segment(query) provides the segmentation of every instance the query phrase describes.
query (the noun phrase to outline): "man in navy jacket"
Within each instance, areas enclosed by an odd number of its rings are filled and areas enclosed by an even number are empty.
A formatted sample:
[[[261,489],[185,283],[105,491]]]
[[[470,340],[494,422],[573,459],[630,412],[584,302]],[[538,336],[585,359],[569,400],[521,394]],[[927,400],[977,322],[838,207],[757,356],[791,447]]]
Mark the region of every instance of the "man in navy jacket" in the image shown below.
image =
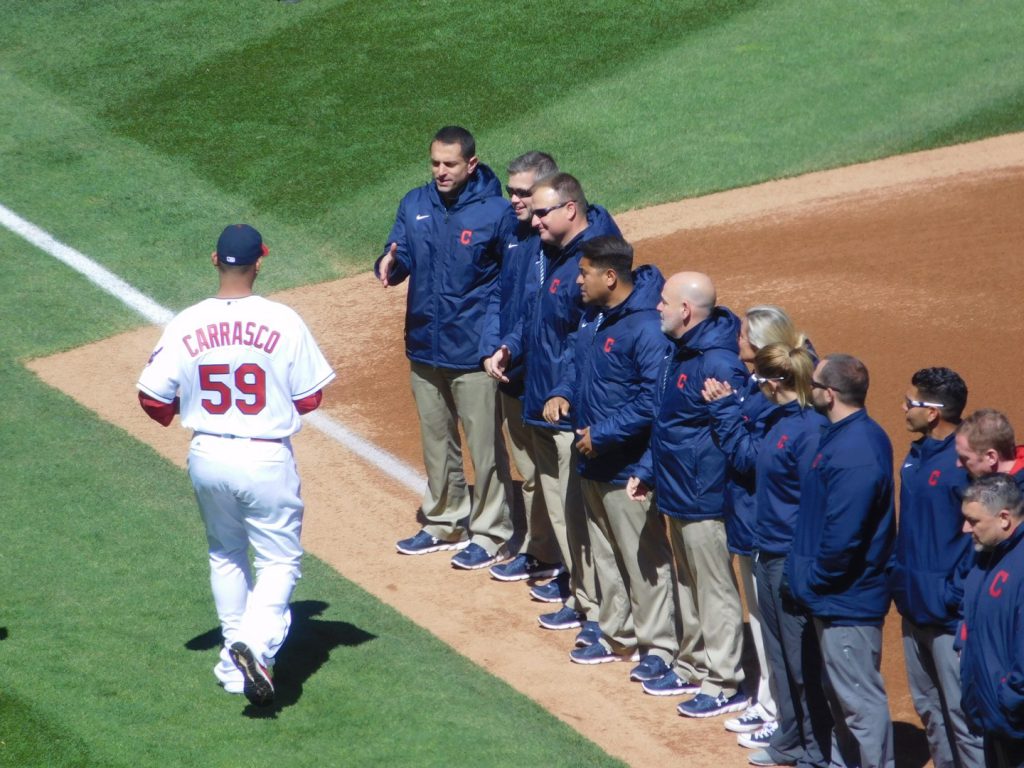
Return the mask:
[[[600,637],[596,643],[573,650],[569,655],[575,663],[594,664],[625,659],[638,650],[644,656],[629,676],[636,681],[651,680],[666,674],[678,648],[672,590],[671,550],[657,511],[648,500],[631,500],[625,489],[633,464],[644,454],[654,416],[653,403],[659,368],[671,345],[662,333],[656,307],[664,280],[656,267],[644,266],[632,272],[633,248],[620,236],[604,236],[583,243],[577,282],[587,309],[576,336],[574,355],[575,380],[555,391],[569,403],[577,438],[578,466],[590,530],[591,547],[601,595],[598,617]]]
[[[964,597],[964,616],[959,637],[961,649],[961,676],[964,710],[976,731],[984,733],[985,763],[989,768],[1021,768],[1024,764],[1024,542],[1024,500],[1014,478],[1000,472],[977,480],[966,490],[963,503],[964,531],[971,533],[978,557],[965,582]]]
[[[743,710],[749,701],[740,688],[744,677],[741,664],[743,623],[738,588],[728,549],[724,519],[726,512],[726,456],[712,434],[709,406],[701,394],[705,380],[711,377],[730,384],[735,390],[744,386],[748,373],[738,354],[739,319],[728,309],[716,305],[715,287],[707,274],[686,271],[672,276],[665,284],[659,306],[662,330],[674,344],[662,364],[655,396],[655,417],[650,444],[628,483],[629,494],[639,500],[653,488],[659,511],[667,517],[670,541],[676,565],[676,588],[682,627],[680,648],[672,670],[660,678],[643,683],[643,691],[655,695],[697,694],[678,706],[680,715],[706,717]]]
[[[963,531],[961,500],[969,479],[966,471],[958,465],[955,436],[967,398],[967,386],[957,373],[947,368],[925,368],[914,373],[903,406],[908,431],[917,435],[902,465],[898,532],[889,575],[891,591],[901,617],[905,662],[913,703],[924,725],[934,768],[981,768],[984,764],[982,741],[967,725],[961,705],[959,657],[954,645],[963,593],[963,579],[974,558],[970,536]]]
[[[553,396],[556,388],[571,375],[574,337],[584,310],[577,279],[582,244],[595,237],[620,232],[605,210],[588,204],[579,181],[569,174],[561,173],[537,183],[532,191],[533,223],[543,244],[539,287],[521,322],[503,338],[484,368],[501,381],[508,367],[522,358],[525,368],[525,389],[523,397],[523,417],[532,434],[539,481],[564,564],[570,571],[570,593],[565,605],[558,611],[542,615],[538,621],[547,629],[568,629],[580,626],[589,616],[594,622],[576,641],[588,645],[597,639],[596,621],[598,597],[573,445],[575,441],[566,401]]]
[[[512,560],[492,566],[490,572],[493,578],[503,581],[518,581],[556,576],[563,572],[560,554],[542,494],[537,491],[536,465],[532,440],[522,417],[522,401],[525,369],[520,363],[506,371],[505,379],[498,384],[498,396],[502,420],[509,437],[509,452],[517,470],[523,478],[521,489],[526,523],[525,535],[519,554]],[[516,158],[509,164],[506,190],[518,223],[512,238],[505,245],[499,284],[500,308],[497,318],[499,337],[509,334],[525,315],[529,304],[536,297],[540,278],[541,239],[532,224],[532,188],[538,182],[559,172],[554,159],[544,152],[530,151]],[[487,361],[494,348],[481,348],[481,358]],[[493,343],[493,337],[486,333],[480,341]]]
[[[861,361],[849,355],[835,354],[825,358],[817,365],[812,380],[814,407],[830,420],[803,483],[792,549],[786,563],[786,579],[792,597],[812,615],[824,665],[824,684],[834,722],[833,761],[868,768],[894,768],[892,724],[880,668],[883,623],[891,600],[885,574],[896,537],[892,445],[882,428],[870,418],[864,408],[869,382],[868,371]]]
[[[421,507],[426,523],[415,536],[397,542],[398,552],[413,555],[443,550],[460,550],[451,561],[454,566],[466,569],[486,568],[495,562],[512,531],[506,493],[510,478],[495,405],[496,385],[481,368],[480,348],[497,344],[496,331],[488,344],[480,339],[491,328],[487,316],[497,312],[501,250],[516,228],[516,219],[494,173],[477,159],[473,136],[463,128],[450,125],[437,132],[430,146],[433,181],[408,193],[400,203],[385,253],[376,261],[375,272],[385,288],[409,278],[405,331],[406,353],[411,363],[411,382],[420,422],[422,447],[428,482]],[[475,473],[472,503],[467,495],[458,425],[462,421]],[[461,521],[469,517],[469,532],[463,530]]]

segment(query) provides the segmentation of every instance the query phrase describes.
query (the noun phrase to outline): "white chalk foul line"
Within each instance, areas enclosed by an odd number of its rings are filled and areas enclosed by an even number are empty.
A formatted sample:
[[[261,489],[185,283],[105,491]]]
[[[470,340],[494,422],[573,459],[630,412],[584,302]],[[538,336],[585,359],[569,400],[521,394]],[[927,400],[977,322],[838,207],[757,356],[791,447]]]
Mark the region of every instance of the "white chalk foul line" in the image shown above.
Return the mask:
[[[51,235],[0,204],[0,222],[6,229],[75,270],[104,291],[121,301],[151,323],[165,326],[174,316],[174,312],[162,306],[82,253],[58,241]],[[361,437],[323,413],[313,412],[303,417],[306,422],[414,492],[422,493],[426,480],[413,468],[402,460]]]

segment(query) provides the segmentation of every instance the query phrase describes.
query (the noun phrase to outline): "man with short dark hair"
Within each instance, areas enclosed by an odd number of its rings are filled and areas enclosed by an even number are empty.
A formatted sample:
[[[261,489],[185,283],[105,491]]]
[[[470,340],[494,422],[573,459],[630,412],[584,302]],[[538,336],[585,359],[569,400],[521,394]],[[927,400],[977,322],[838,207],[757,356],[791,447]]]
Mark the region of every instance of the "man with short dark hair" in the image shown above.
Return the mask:
[[[526,524],[525,537],[516,558],[491,566],[490,575],[500,581],[518,581],[559,576],[563,571],[560,554],[542,494],[537,492],[536,465],[531,435],[522,418],[522,399],[524,387],[524,366],[519,362],[506,372],[507,381],[498,381],[498,396],[503,423],[509,437],[509,452],[523,480],[521,488]],[[509,334],[527,312],[527,306],[536,296],[540,278],[541,241],[538,232],[532,225],[532,189],[536,183],[559,172],[554,159],[544,152],[530,151],[512,160],[508,167],[507,193],[518,223],[512,238],[505,244],[500,281],[500,310],[497,317],[499,337]],[[480,350],[486,370],[493,347]]]
[[[965,492],[963,504],[964,532],[970,532],[978,557],[965,582],[963,611],[964,616],[960,631],[961,661],[960,668],[964,711],[977,732],[984,734],[985,765],[989,768],[1021,768],[1024,764],[1024,543],[1024,500],[1015,479],[1002,472],[977,479]]]
[[[586,310],[576,335],[574,353],[575,381],[568,381],[553,394],[568,401],[577,438],[578,466],[587,514],[594,565],[601,595],[598,613],[599,635],[595,643],[571,651],[570,660],[584,665],[629,659],[637,651],[643,656],[629,677],[638,682],[665,675],[677,649],[672,589],[671,551],[656,508],[647,500],[631,500],[625,489],[633,465],[645,452],[654,415],[653,402],[659,369],[671,346],[660,330],[656,305],[664,280],[656,267],[642,266],[633,272],[633,247],[618,235],[593,238],[583,244],[577,281]]]
[[[444,550],[459,550],[451,564],[462,569],[486,568],[498,560],[513,530],[505,492],[510,480],[495,404],[496,385],[481,368],[480,348],[495,346],[498,337],[488,318],[497,312],[502,249],[516,228],[516,219],[494,173],[477,159],[473,135],[457,125],[438,130],[429,146],[433,181],[409,192],[401,201],[385,252],[375,263],[375,272],[385,288],[409,278],[405,331],[406,353],[411,365],[411,384],[420,422],[427,486],[420,508],[427,522],[417,534],[396,544],[399,553],[417,555]],[[462,422],[475,474],[472,502],[467,494],[458,424]],[[488,342],[481,339],[486,333],[494,334]]]
[[[960,375],[947,368],[926,368],[915,372],[905,396],[903,408],[908,431],[919,436],[912,444],[901,468],[900,513],[894,554],[890,565],[889,582],[896,605],[901,614],[904,653],[910,690],[915,709],[922,720],[935,768],[981,768],[984,763],[982,740],[968,728],[961,705],[959,658],[954,645],[963,594],[963,580],[973,560],[969,534],[964,534],[960,500],[969,481],[966,471],[958,465],[955,436],[967,398],[967,387]]]
[[[718,305],[714,284],[706,274],[684,271],[671,276],[663,287],[659,308],[661,329],[674,345],[660,367],[655,404],[656,415],[648,451],[635,467],[627,487],[633,499],[642,499],[653,489],[659,510],[665,516],[675,564],[675,587],[683,634],[673,668],[660,677],[643,683],[643,691],[652,695],[697,694],[676,707],[680,715],[702,718],[740,711],[747,707],[750,699],[740,690],[744,677],[741,661],[743,622],[738,586],[728,550],[724,518],[727,512],[726,482],[727,458],[712,436],[710,407],[701,393],[706,378],[715,378],[739,389],[745,385],[748,373],[738,354],[739,319],[728,309]]]
[[[542,249],[539,289],[523,320],[502,341],[484,367],[496,378],[503,380],[510,363],[522,358],[525,366],[525,389],[523,399],[523,419],[531,428],[539,482],[569,578],[569,596],[560,610],[539,616],[541,626],[548,629],[578,628],[588,617],[596,617],[598,598],[573,444],[575,440],[566,400],[551,395],[571,369],[573,339],[584,311],[577,279],[582,244],[597,236],[620,233],[605,209],[589,205],[577,178],[562,172],[537,183],[532,190],[533,226],[538,230]],[[597,640],[597,620],[577,636],[577,643],[587,645]]]
[[[973,479],[998,472],[1009,473],[1024,488],[1024,446],[1016,446],[1013,428],[1005,414],[995,409],[986,408],[977,410],[962,421],[957,430],[956,447],[959,465],[966,469]]]
[[[823,434],[817,453],[803,482],[793,545],[786,564],[786,582],[783,589],[812,615],[824,665],[823,683],[834,721],[832,762],[865,768],[892,768],[894,762],[892,725],[885,688],[880,672],[883,624],[891,600],[885,576],[895,539],[894,485],[891,443],[882,428],[869,417],[864,407],[869,383],[868,371],[860,359],[837,353],[819,362],[812,377],[813,406],[831,422]]]

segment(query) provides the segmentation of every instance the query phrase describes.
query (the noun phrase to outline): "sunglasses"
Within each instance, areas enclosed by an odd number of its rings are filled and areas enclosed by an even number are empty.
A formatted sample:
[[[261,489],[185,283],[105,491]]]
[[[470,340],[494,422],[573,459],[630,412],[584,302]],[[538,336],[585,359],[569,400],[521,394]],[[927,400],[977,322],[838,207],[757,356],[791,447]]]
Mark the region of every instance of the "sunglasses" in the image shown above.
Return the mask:
[[[509,197],[517,197],[521,199],[527,198],[531,196],[531,189],[515,188],[510,186],[506,186],[505,189]]]
[[[533,209],[533,215],[539,219],[543,219],[554,211],[564,207],[574,201],[568,200],[557,205],[545,208],[537,209]]]
[[[843,390],[822,383],[812,379],[811,384],[812,389],[828,390],[830,389],[836,392],[843,393]]]
[[[939,408],[945,408],[944,404],[924,401],[920,401],[905,397],[905,404],[907,409],[920,407]]]
[[[751,373],[751,380],[755,382],[759,386],[764,384],[768,382],[779,382],[784,381],[784,377],[765,377],[760,375],[756,373]]]

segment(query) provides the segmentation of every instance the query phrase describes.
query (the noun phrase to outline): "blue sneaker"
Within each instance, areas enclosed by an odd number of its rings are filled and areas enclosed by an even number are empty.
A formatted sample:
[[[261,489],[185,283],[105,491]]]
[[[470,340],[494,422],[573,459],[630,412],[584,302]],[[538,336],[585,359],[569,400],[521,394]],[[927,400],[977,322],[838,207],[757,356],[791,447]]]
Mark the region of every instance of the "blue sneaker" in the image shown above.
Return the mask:
[[[680,715],[697,718],[705,718],[745,710],[749,704],[749,698],[741,691],[727,698],[722,692],[715,697],[699,692],[693,699],[680,703],[677,708]]]
[[[471,570],[480,569],[490,566],[496,562],[499,558],[499,553],[492,554],[488,553],[483,547],[475,543],[470,543],[454,556],[451,561],[452,566],[461,569]]]
[[[670,671],[658,679],[642,682],[642,688],[645,693],[658,696],[672,696],[699,693],[700,686],[681,679],[674,671]]]
[[[629,677],[630,681],[640,682],[652,681],[664,676],[671,671],[665,661],[658,656],[649,653],[638,665],[631,670]]]
[[[635,649],[626,649],[617,652],[607,649],[601,642],[596,642],[590,645],[573,649],[569,654],[571,661],[581,664],[597,664],[620,661],[630,661],[635,654]]]
[[[399,553],[410,555],[421,555],[446,550],[460,550],[466,548],[469,542],[465,540],[455,541],[447,541],[436,538],[424,530],[420,530],[415,536],[396,542],[396,548]]]
[[[559,611],[540,615],[537,619],[543,628],[555,630],[569,629],[579,627],[583,620],[584,616],[568,606],[563,606]]]
[[[570,597],[569,582],[569,577],[568,573],[563,571],[556,578],[544,585],[538,585],[531,588],[530,593],[531,597],[540,602],[546,602],[551,603],[560,602],[564,603]]]
[[[559,575],[563,570],[560,564],[545,563],[538,560],[532,555],[525,553],[521,553],[508,562],[495,565],[490,569],[490,575],[495,579],[508,582],[536,579],[552,578]]]
[[[589,620],[583,622],[581,631],[577,635],[574,643],[577,648],[587,647],[598,643],[602,635],[598,622]]]

